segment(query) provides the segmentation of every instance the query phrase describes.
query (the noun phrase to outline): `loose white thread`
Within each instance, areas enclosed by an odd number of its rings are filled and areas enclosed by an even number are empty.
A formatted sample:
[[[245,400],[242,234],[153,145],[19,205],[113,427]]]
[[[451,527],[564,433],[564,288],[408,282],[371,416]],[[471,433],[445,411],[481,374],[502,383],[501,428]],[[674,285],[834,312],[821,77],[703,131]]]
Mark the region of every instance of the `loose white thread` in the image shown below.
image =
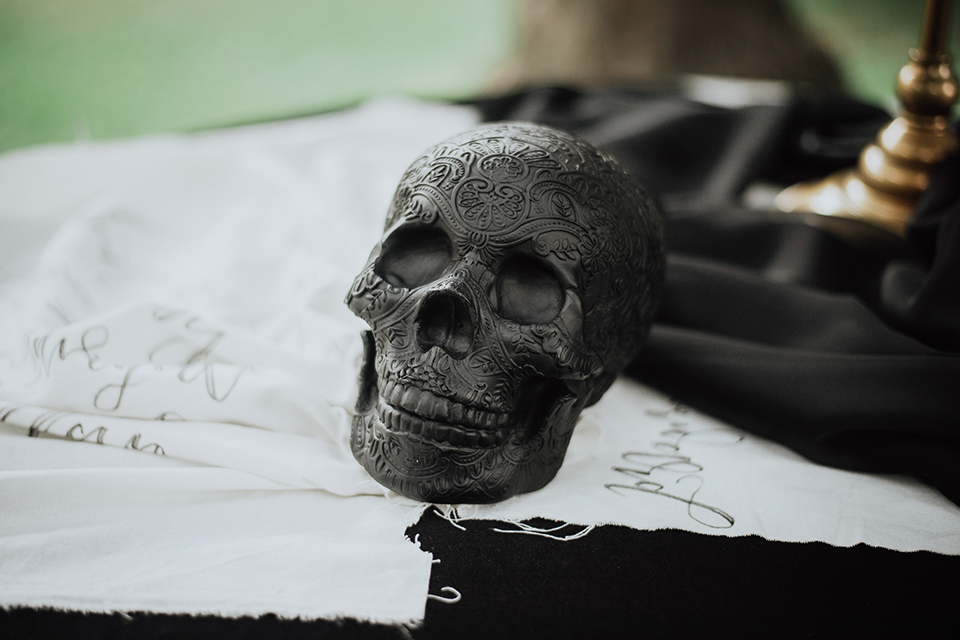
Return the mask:
[[[533,535],[547,538],[562,542],[567,542],[579,539],[585,536],[594,529],[595,525],[591,525],[585,526],[582,530],[572,534],[564,535],[557,535],[556,532],[571,525],[564,523],[549,529],[545,529],[536,527],[523,522],[508,522],[519,529],[493,529],[493,531],[501,533],[513,533]]]
[[[462,531],[466,531],[466,528],[458,523],[459,517],[456,507],[452,507],[448,505],[443,505],[443,508],[435,508],[437,515],[447,521],[455,527]]]
[[[452,587],[448,586],[441,588],[441,593],[443,593],[448,597],[431,594],[427,594],[427,599],[431,599],[448,604],[453,604],[459,602],[462,596],[459,591]]]

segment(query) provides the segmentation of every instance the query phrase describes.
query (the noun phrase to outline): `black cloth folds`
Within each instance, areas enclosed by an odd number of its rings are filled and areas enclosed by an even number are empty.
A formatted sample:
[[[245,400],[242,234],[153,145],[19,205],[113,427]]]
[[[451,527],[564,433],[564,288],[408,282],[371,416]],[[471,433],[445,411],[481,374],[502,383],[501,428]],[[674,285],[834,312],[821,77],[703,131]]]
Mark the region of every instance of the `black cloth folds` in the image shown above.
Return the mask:
[[[854,164],[860,150],[889,118],[884,112],[846,99],[799,97],[785,105],[727,109],[690,101],[675,93],[612,89],[584,93],[558,88],[544,88],[476,102],[487,120],[528,120],[567,130],[606,151],[646,184],[662,204],[668,248],[666,292],[657,321],[640,356],[628,368],[628,373],[688,404],[755,433],[787,445],[816,462],[853,470],[911,474],[928,480],[954,502],[960,503],[960,169],[957,158],[940,167],[920,204],[906,242],[864,243],[824,226],[826,222],[744,206],[744,191],[755,185],[786,185]]]

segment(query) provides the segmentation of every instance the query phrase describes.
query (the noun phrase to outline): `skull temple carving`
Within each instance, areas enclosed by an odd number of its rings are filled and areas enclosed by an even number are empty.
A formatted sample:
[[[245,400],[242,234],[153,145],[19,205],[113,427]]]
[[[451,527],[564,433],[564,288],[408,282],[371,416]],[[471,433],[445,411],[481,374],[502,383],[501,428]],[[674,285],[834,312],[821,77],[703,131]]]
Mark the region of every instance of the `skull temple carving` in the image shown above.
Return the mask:
[[[365,335],[365,356],[352,435],[353,454],[374,478],[387,487],[414,499],[442,503],[489,503],[544,487],[558,472],[580,411],[598,400],[623,366],[635,355],[650,326],[663,281],[662,229],[658,215],[643,189],[608,157],[565,133],[531,124],[499,124],[480,127],[430,148],[404,174],[388,212],[385,234],[356,280],[345,302],[372,328]]]

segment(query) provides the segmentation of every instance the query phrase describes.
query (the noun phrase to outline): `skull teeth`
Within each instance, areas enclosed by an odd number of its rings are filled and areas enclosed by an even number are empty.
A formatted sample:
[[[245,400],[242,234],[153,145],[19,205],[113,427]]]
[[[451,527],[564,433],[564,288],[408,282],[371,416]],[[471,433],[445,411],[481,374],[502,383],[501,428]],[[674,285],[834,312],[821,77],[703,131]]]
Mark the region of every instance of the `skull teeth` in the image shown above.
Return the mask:
[[[494,446],[504,441],[509,431],[509,414],[493,412],[461,404],[414,387],[406,387],[391,380],[387,380],[381,385],[378,412],[385,427],[390,431],[411,433],[433,441],[470,448]]]
[[[385,380],[380,390],[381,399],[391,406],[402,409],[409,413],[422,418],[456,424],[471,429],[494,430],[510,425],[510,414],[490,411],[476,407],[467,406],[413,386],[405,386],[392,380]]]

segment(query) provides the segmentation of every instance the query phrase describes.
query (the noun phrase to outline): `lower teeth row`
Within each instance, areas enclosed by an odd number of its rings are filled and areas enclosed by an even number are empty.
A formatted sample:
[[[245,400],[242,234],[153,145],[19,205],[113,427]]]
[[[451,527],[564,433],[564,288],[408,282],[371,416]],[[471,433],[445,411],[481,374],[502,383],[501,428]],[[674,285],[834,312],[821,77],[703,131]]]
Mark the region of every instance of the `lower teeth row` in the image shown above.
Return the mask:
[[[469,429],[493,429],[508,426],[509,414],[496,412],[462,404],[417,388],[401,384],[388,378],[378,385],[378,392],[381,399],[392,406],[401,407],[405,410],[418,415],[422,415],[425,419],[462,425]]]
[[[506,435],[507,429],[489,430],[478,430],[424,420],[389,407],[381,400],[378,407],[378,413],[385,427],[391,431],[412,433],[437,442],[448,442],[453,445],[462,446],[493,446],[502,441]]]

